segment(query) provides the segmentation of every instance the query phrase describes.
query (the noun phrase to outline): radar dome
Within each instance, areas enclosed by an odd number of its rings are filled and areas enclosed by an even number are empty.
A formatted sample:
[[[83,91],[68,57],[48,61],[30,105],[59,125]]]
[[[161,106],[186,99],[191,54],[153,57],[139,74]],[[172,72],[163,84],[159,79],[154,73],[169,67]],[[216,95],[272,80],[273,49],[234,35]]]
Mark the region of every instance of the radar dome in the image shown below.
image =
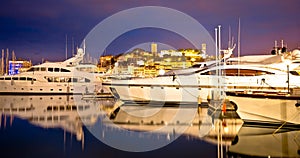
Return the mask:
[[[80,48],[77,50],[77,54],[81,54],[80,55],[84,53],[84,52],[82,48]]]
[[[300,50],[298,49],[296,49],[292,51],[292,53],[293,55],[300,54]]]
[[[296,60],[300,59],[300,50],[298,49],[296,49],[292,51],[292,55]]]

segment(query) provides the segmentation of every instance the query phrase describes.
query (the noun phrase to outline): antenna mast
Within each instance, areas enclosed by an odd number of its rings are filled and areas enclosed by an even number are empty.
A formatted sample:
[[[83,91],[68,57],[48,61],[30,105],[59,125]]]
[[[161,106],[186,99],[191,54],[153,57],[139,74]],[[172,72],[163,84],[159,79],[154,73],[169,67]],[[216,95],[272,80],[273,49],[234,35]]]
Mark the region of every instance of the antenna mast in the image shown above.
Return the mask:
[[[239,60],[238,61],[240,62],[240,19],[239,17],[238,26],[238,58]]]
[[[65,35],[66,38],[66,42],[65,53],[66,61],[67,59],[67,50],[68,52],[67,47],[67,33],[66,36]]]
[[[229,29],[228,40],[228,49],[231,48],[231,27],[229,25]]]
[[[238,20],[238,66],[240,63],[240,17]],[[240,74],[240,69],[238,69],[238,77]]]
[[[72,36],[72,56],[74,56],[74,38]]]
[[[6,73],[8,76],[8,72],[9,68],[8,70],[9,62],[9,49],[7,47],[7,51],[6,54],[7,52],[6,57]]]
[[[2,49],[2,53],[1,64],[1,75],[4,75],[4,49]]]

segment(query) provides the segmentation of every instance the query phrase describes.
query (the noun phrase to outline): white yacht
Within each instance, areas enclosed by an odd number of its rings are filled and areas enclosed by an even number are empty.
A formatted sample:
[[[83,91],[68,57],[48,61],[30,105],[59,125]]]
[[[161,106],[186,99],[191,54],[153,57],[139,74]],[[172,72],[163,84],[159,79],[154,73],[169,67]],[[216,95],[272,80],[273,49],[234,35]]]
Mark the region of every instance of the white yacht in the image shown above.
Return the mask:
[[[288,91],[300,87],[300,76],[296,69],[291,70],[287,72],[286,67],[282,68],[279,67],[280,64],[276,65],[251,64],[241,63],[239,64],[221,64],[217,66],[213,66],[202,68],[192,72],[188,69],[185,73],[177,74],[174,70],[174,74],[159,76],[155,78],[131,78],[118,80],[116,79],[103,84],[110,87],[115,96],[125,101],[147,101],[174,102],[198,102],[198,98],[205,102],[209,98],[213,97],[210,92],[215,88],[220,88],[227,92],[248,92],[246,93],[261,92],[288,93]],[[286,82],[288,78],[289,82]],[[300,68],[298,63],[298,68]]]
[[[102,89],[100,77],[104,74],[99,73],[95,73],[97,68],[95,65],[87,64],[79,64],[82,60],[85,53],[83,49],[79,48],[77,54],[73,57],[63,62],[46,62],[39,65],[32,66],[30,69],[25,72],[16,75],[8,76],[0,76],[0,94],[71,94],[96,93],[100,92],[109,94],[109,91]]]
[[[120,80],[113,80],[109,83],[103,83],[104,85],[109,86],[113,94],[125,102],[144,102],[148,103],[155,102],[176,104],[195,103],[204,103],[213,100],[220,100],[225,99],[227,92],[227,97],[236,108],[239,115],[245,120],[251,120],[283,122],[300,123],[300,118],[295,116],[299,111],[297,107],[300,105],[300,77],[299,72],[300,68],[299,60],[293,57],[284,59],[280,56],[264,56],[264,61],[250,63],[248,62],[233,63],[233,61],[225,63],[220,63],[216,65],[200,68],[196,71],[187,70],[188,73],[184,74],[183,71],[176,75],[176,71],[171,75],[159,76],[155,78],[132,78]],[[273,60],[277,59],[280,61],[269,63],[266,60],[271,58]],[[288,60],[290,65],[284,64]],[[286,110],[285,113],[282,109],[283,106]],[[282,116],[283,113],[287,117]],[[300,51],[297,49],[296,53]],[[260,56],[255,57],[259,58]]]

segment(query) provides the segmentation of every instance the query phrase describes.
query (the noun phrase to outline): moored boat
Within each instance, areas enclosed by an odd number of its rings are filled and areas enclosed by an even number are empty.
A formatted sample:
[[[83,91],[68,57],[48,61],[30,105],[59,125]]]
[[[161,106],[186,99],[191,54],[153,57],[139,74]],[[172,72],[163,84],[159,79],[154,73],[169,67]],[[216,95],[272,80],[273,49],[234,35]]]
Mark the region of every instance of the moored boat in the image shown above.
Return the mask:
[[[33,66],[25,72],[19,74],[8,76],[0,76],[0,94],[20,94],[24,95],[34,94],[38,95],[53,94],[75,94],[96,93],[100,92],[109,94],[110,92],[102,88],[100,77],[104,74],[95,73],[97,68],[95,65],[87,64],[79,64],[82,60],[85,53],[83,49],[79,48],[75,56],[63,62],[47,62],[37,65]]]

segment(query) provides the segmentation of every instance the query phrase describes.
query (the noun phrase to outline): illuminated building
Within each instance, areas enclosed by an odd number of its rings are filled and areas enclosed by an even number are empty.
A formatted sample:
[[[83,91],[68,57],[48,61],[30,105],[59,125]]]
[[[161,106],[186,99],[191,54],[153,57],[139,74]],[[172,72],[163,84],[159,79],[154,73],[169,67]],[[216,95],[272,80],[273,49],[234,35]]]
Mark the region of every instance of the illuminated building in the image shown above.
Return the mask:
[[[20,74],[18,73],[23,72],[29,69],[32,65],[32,63],[28,61],[9,61],[9,66],[8,64],[9,68],[8,75],[11,75]]]
[[[111,65],[112,63],[112,59],[115,57],[111,55],[106,55],[108,56],[101,56],[99,60],[100,62],[98,66],[101,67],[107,67]]]
[[[155,54],[158,52],[157,49],[157,43],[151,43],[151,52]]]

